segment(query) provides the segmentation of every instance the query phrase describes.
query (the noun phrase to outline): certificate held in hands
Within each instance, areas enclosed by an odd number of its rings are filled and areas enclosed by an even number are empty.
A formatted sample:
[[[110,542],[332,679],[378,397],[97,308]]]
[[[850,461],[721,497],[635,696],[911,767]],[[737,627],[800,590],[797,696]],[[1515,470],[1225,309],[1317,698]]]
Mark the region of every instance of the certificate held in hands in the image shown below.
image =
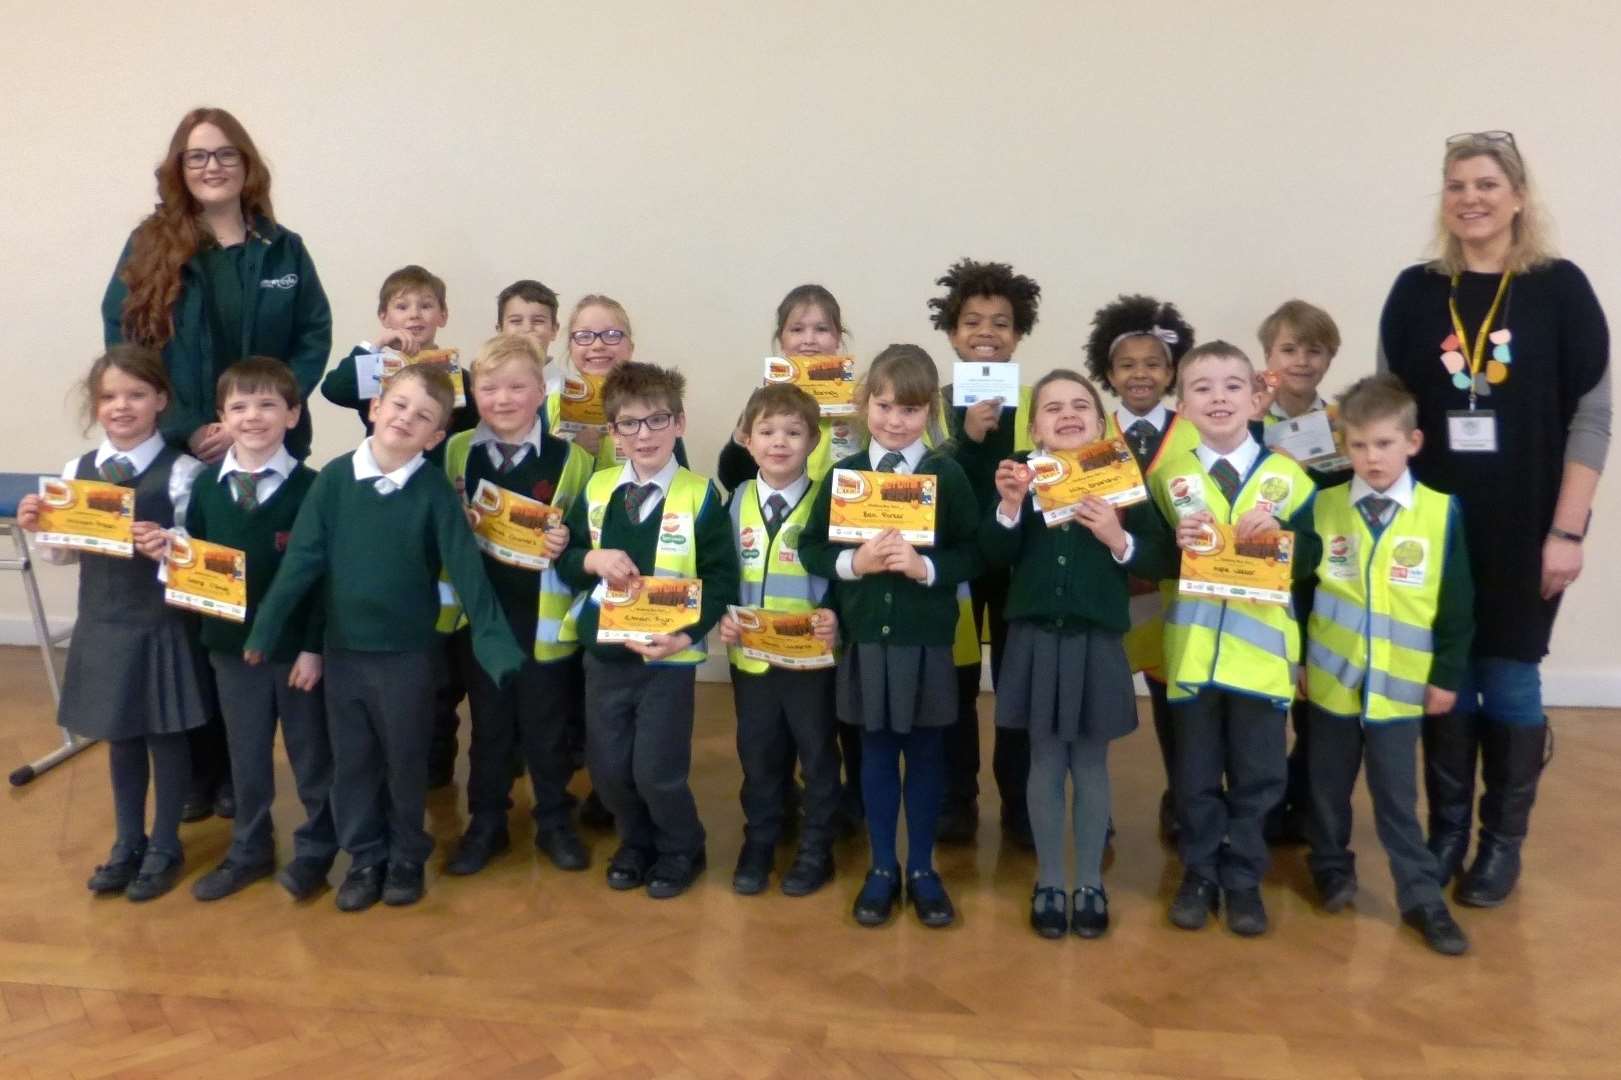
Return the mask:
[[[480,482],[470,503],[478,522],[474,530],[475,540],[480,550],[500,562],[516,567],[543,571],[551,566],[550,560],[544,555],[545,531],[560,524],[562,516],[561,511],[544,503],[504,489],[484,478]]]
[[[438,367],[446,373],[451,381],[454,394],[454,408],[463,408],[467,404],[464,374],[458,363],[459,351],[455,349],[438,349],[424,350],[411,356],[386,347],[381,353],[378,361],[377,378],[379,383],[407,366],[422,364]]]
[[[769,357],[764,360],[764,382],[769,383],[786,383],[802,389],[817,401],[821,415],[825,417],[854,414],[855,362],[854,357],[834,355],[809,355],[805,356]]]
[[[560,392],[558,434],[564,436],[571,436],[578,431],[586,429],[609,430],[602,395],[603,377],[574,373],[566,377]]]
[[[1218,522],[1205,525],[1202,541],[1196,549],[1183,549],[1178,590],[1182,594],[1283,606],[1289,603],[1291,596],[1291,568],[1294,534],[1290,532],[1275,532],[1246,541],[1237,541],[1232,527]]]
[[[1018,403],[1020,396],[1020,367],[1015,361],[998,362],[955,362],[953,369],[952,395],[954,407],[967,407],[996,398],[1005,405]]]
[[[760,608],[730,606],[729,610],[739,629],[739,648],[745,657],[762,661],[777,667],[794,670],[808,670],[834,666],[836,659],[830,645],[815,636],[811,612],[787,613]]]
[[[699,579],[642,577],[623,590],[603,585],[597,596],[599,607],[596,641],[600,643],[632,641],[650,645],[654,635],[676,633],[699,622],[703,582]]]
[[[97,481],[40,477],[39,492],[42,503],[37,538],[41,543],[125,558],[133,557],[134,490],[123,486]]]
[[[1080,502],[1089,497],[1097,497],[1118,508],[1147,501],[1148,496],[1141,472],[1123,439],[1102,440],[1074,451],[1055,451],[1030,456],[1028,466],[1032,473],[1031,485],[1038,509],[1049,526],[1075,519]]]
[[[240,623],[245,622],[247,593],[245,570],[245,553],[238,549],[193,538],[174,536],[165,559],[166,576],[164,599],[168,605]]]
[[[832,471],[832,483],[828,537],[832,540],[859,543],[878,536],[887,529],[896,529],[904,540],[918,546],[932,546],[934,542],[938,477],[931,474],[903,474],[843,469]]]
[[[1303,467],[1324,472],[1336,472],[1351,468],[1351,463],[1345,452],[1342,431],[1338,425],[1335,407],[1330,406],[1290,419],[1281,419],[1265,428],[1264,441],[1267,448],[1290,457]]]

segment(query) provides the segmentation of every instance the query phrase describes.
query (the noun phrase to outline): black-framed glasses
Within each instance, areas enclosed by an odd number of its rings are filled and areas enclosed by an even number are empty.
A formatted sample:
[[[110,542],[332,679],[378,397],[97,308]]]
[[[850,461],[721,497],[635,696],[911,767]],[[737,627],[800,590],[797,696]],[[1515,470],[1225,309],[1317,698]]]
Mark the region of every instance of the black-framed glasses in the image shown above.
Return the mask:
[[[642,418],[623,417],[613,421],[610,426],[617,435],[624,437],[635,437],[644,425],[651,432],[663,431],[670,427],[676,415],[668,411],[661,411]]]
[[[1505,146],[1517,155],[1518,151],[1514,136],[1511,132],[1502,130],[1477,132],[1461,132],[1448,137],[1446,143],[1448,148],[1461,145],[1496,146]]]
[[[605,344],[612,346],[621,343],[627,336],[625,331],[615,328],[597,331],[583,329],[571,331],[569,337],[573,344],[585,347],[599,339]]]
[[[231,169],[241,164],[243,160],[241,152],[235,147],[225,146],[214,150],[196,149],[189,149],[181,153],[180,160],[187,169],[194,171],[205,170],[211,158],[223,169]]]

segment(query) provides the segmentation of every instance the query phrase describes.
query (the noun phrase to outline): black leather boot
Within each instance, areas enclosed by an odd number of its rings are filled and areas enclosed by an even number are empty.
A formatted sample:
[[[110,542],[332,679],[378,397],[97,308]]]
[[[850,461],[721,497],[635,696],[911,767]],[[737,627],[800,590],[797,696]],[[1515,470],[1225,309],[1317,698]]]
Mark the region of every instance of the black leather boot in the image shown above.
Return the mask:
[[[1473,796],[1478,742],[1477,719],[1473,714],[1455,713],[1423,717],[1424,776],[1428,806],[1428,847],[1441,863],[1443,887],[1461,871],[1468,850],[1473,814]]]
[[[1460,881],[1456,897],[1461,904],[1477,907],[1493,907],[1502,904],[1514,889],[1521,869],[1520,848],[1528,830],[1528,823],[1544,761],[1547,727],[1546,722],[1537,726],[1482,725],[1482,748],[1484,792],[1481,800],[1479,844],[1475,860]]]

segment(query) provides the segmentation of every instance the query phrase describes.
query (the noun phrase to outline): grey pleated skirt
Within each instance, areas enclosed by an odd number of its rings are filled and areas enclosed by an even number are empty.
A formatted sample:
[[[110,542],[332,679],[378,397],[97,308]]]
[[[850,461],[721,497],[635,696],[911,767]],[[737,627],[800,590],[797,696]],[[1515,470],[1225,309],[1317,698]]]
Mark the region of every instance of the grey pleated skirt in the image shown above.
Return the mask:
[[[847,646],[838,668],[837,683],[840,717],[844,722],[873,732],[890,731],[904,735],[915,727],[943,727],[955,722],[957,705],[957,678],[950,646],[917,646],[858,643]]]
[[[58,713],[60,726],[82,737],[111,740],[182,732],[206,724],[209,714],[203,693],[209,679],[206,665],[181,616],[151,620],[144,625],[114,624],[97,620],[93,614],[82,614],[72,633]]]
[[[1138,726],[1134,685],[1121,634],[1095,628],[1068,634],[1053,633],[1025,620],[1010,623],[997,691],[996,722],[1001,727],[1026,729],[1064,740],[1108,741],[1128,734]]]

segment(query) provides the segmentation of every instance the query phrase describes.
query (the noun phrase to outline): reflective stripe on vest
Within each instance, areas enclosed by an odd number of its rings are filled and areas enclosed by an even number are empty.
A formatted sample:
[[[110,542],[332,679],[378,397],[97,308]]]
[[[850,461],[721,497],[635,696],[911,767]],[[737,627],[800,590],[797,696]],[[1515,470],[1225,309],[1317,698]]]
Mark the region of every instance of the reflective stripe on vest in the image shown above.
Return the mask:
[[[710,491],[710,482],[684,468],[678,468],[663,502],[660,538],[655,547],[654,576],[668,578],[694,578],[698,576],[695,531],[695,522]],[[592,548],[600,548],[602,523],[605,519],[608,502],[619,488],[623,467],[596,470],[584,487]],[[560,634],[562,642],[578,641],[577,624],[579,614],[591,593],[580,593],[570,608]],[[699,639],[691,647],[658,662],[666,664],[699,664],[707,657],[706,641]]]
[[[757,481],[752,479],[740,486],[733,495],[730,514],[740,562],[740,605],[791,613],[812,611],[827,593],[827,580],[808,574],[798,556],[798,542],[817,492],[814,483],[783,522],[775,539],[770,538],[759,504]],[[728,647],[730,663],[749,674],[761,674],[771,666],[764,661],[745,657],[738,646]]]
[[[548,662],[569,657],[579,650],[577,642],[563,642],[561,635],[564,619],[576,596],[554,567],[540,572],[536,634],[532,652],[538,662]],[[592,459],[586,451],[570,444],[569,453],[555,489],[552,505],[566,513],[583,489],[592,472]],[[453,483],[459,478],[465,480],[472,444],[473,430],[453,435],[447,444],[445,468]],[[459,600],[447,579],[442,578],[439,584],[441,606],[438,627],[442,632],[449,632],[468,623]]]
[[[1372,723],[1422,717],[1424,692],[1433,658],[1432,622],[1438,609],[1451,502],[1448,496],[1416,484],[1411,509],[1399,507],[1377,540],[1350,499],[1350,485],[1325,490],[1319,497],[1314,516],[1324,549],[1317,568],[1318,583],[1308,630],[1307,683],[1309,700],[1326,711]]]
[[[1171,701],[1191,699],[1205,686],[1218,686],[1268,698],[1285,707],[1293,698],[1300,642],[1292,605],[1281,606],[1180,595],[1171,582],[1165,619],[1164,648],[1167,691]],[[1291,459],[1262,450],[1233,504],[1229,505],[1191,450],[1166,457],[1152,472],[1148,482],[1156,505],[1168,521],[1174,522],[1200,510],[1207,510],[1219,520],[1231,524],[1258,506],[1282,520],[1289,520],[1312,495],[1315,485]]]

